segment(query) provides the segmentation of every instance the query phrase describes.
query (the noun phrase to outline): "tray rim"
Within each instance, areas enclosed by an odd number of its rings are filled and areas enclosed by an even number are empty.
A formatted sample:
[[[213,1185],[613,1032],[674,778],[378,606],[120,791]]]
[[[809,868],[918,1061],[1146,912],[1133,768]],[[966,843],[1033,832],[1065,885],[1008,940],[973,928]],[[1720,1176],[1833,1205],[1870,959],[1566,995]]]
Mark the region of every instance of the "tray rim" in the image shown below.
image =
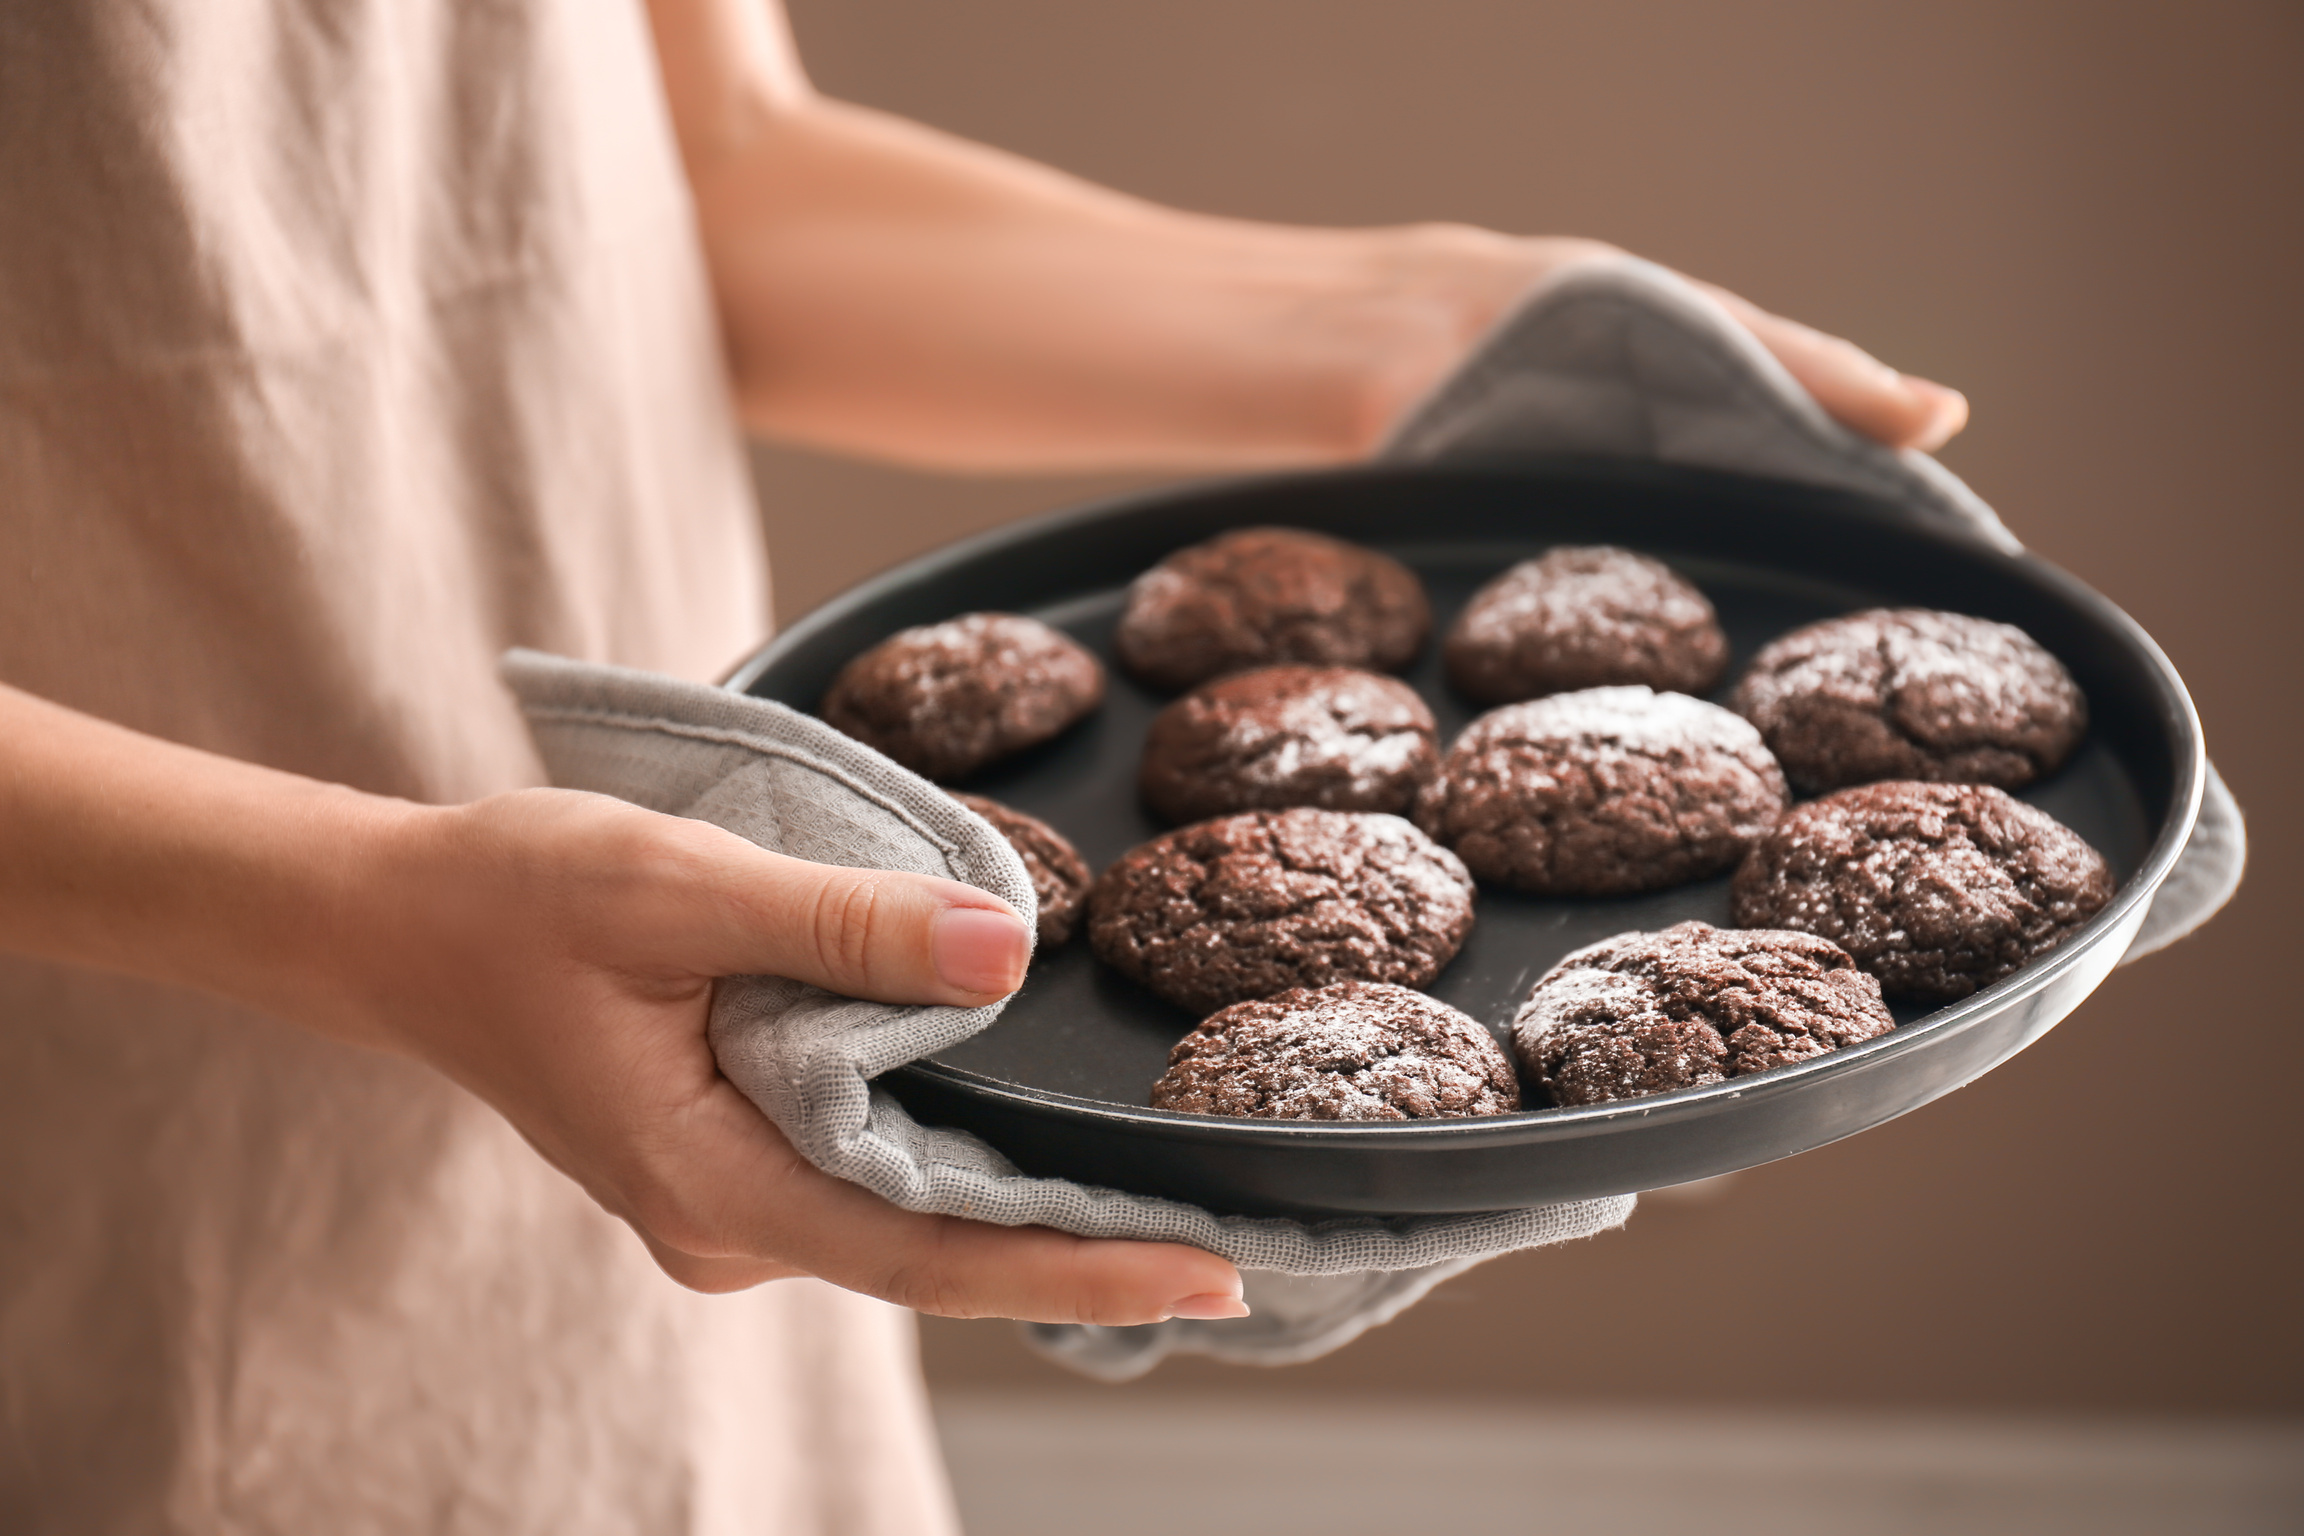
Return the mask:
[[[2029,550],[2011,552],[1963,531],[1920,523],[1882,499],[1837,487],[1637,460],[1544,454],[1485,455],[1436,466],[1363,465],[1204,479],[1120,493],[984,530],[915,556],[836,593],[732,668],[720,686],[745,694],[778,662],[861,609],[953,569],[1070,530],[1166,503],[1264,487],[1322,485],[1436,474],[1513,475],[1539,469],[1549,476],[1766,493],[1822,503],[2009,568],[2091,614],[2140,653],[2161,689],[2175,731],[2169,810],[2135,871],[2101,912],[2053,951],[1989,987],[1866,1042],[1751,1076],[1613,1103],[1431,1121],[1342,1122],[1269,1120],[1156,1110],[1017,1084],[922,1058],[889,1073],[930,1079],[971,1096],[1006,1103],[1048,1119],[1088,1121],[1165,1139],[1304,1147],[1526,1145],[1582,1138],[1621,1122],[1702,1119],[1732,1103],[1794,1091],[1812,1078],[1858,1073],[1972,1028],[2055,984],[2076,968],[2099,963],[2094,948],[2109,931],[2143,917],[2195,828],[2207,777],[2204,735],[2189,689],[2161,647],[2125,610],[2076,576]]]

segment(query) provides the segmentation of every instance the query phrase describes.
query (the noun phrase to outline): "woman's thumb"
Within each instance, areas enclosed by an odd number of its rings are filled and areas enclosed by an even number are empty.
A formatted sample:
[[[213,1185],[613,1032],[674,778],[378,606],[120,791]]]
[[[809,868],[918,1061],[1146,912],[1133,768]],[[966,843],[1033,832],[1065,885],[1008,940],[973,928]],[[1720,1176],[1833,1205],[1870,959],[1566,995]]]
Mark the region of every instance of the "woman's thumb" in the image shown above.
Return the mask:
[[[1021,984],[1032,951],[1032,930],[1001,898],[975,887],[933,876],[817,864],[747,846],[713,881],[722,911],[702,957],[715,974],[769,974],[802,980],[845,995],[892,1002],[979,1005],[1006,995]]]

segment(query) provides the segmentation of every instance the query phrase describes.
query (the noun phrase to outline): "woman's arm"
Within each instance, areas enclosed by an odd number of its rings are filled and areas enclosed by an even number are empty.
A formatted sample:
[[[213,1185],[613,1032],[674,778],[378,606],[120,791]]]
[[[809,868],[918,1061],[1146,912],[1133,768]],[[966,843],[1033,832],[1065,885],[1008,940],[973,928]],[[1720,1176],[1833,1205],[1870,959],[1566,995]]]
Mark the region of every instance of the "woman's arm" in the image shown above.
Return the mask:
[[[459,807],[431,807],[352,791],[159,741],[0,686],[0,949],[203,989],[343,1041],[406,1055],[433,1066],[495,1107],[547,1158],[635,1228],[669,1274],[696,1288],[722,1291],[802,1272],[927,1311],[1113,1323],[1238,1314],[1238,1277],[1222,1258],[1178,1245],[1102,1242],[909,1213],[814,1168],[716,1071],[704,1031],[714,977],[781,974],[882,1001],[982,1004],[1020,983],[1029,949],[1024,922],[993,895],[949,880],[812,864],[768,852],[707,823],[655,814],[603,796],[530,789]]]
[[[1260,466],[1360,457],[1527,286],[1560,264],[1609,249],[1587,240],[1510,237],[1451,224],[1358,230],[1300,228],[1202,216],[1160,207],[900,119],[822,98],[810,89],[774,0],[651,0],[659,57],[695,199],[742,411],[762,433],[928,465],[977,470]],[[1890,444],[1936,447],[1964,424],[1966,404],[1953,390],[1898,374],[1851,346],[1712,290],[1838,419]]]

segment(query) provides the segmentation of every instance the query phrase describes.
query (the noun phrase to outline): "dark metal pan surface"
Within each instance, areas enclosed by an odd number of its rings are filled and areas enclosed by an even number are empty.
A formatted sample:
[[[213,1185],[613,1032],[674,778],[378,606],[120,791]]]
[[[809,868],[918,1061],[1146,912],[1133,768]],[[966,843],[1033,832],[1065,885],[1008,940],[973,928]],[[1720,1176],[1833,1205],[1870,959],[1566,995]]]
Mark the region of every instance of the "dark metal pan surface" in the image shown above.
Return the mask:
[[[2124,883],[2111,906],[2063,946],[1987,991],[1937,1011],[1901,1010],[1894,1033],[1806,1063],[1713,1086],[1609,1105],[1464,1120],[1357,1124],[1237,1120],[1154,1111],[1145,1102],[1170,1048],[1196,1021],[1094,962],[1083,938],[1042,957],[1000,1020],[976,1038],[880,1080],[921,1120],[972,1129],[1025,1169],[1252,1214],[1397,1216],[1506,1208],[1684,1183],[1794,1154],[1876,1125],[1967,1083],[2029,1044],[2078,1005],[2119,959],[2193,825],[2204,770],[2198,725],[2182,683],[2151,640],[2111,603],[2051,565],[1908,524],[1862,497],[1782,483],[1620,462],[1550,459],[1451,469],[1360,469],[1156,492],[1041,520],[950,547],[860,586],[803,619],[744,665],[729,686],[810,710],[846,659],[898,629],[980,609],[1030,613],[1070,632],[1106,658],[1128,581],[1164,554],[1233,526],[1285,523],[1383,547],[1421,573],[1434,600],[1436,636],[1478,584],[1513,562],[1563,542],[1619,543],[1666,560],[1707,591],[1735,648],[1728,681],[1761,643],[1801,623],[1871,605],[1929,605],[2018,624],[2066,662],[2090,699],[2091,732],[2071,764],[2023,794],[2101,849]],[[1473,936],[1430,991],[1503,1034],[1532,981],[1570,950],[1626,929],[1653,929],[1691,917],[1727,925],[1726,877],[1636,898],[1563,902],[1482,891]],[[1137,756],[1150,718],[1165,700],[1114,670],[1105,707],[1062,739],[986,771],[965,786],[1043,817],[1073,839],[1095,869],[1164,828],[1135,799]],[[1439,715],[1444,743],[1477,713],[1446,687],[1433,644],[1407,676]]]

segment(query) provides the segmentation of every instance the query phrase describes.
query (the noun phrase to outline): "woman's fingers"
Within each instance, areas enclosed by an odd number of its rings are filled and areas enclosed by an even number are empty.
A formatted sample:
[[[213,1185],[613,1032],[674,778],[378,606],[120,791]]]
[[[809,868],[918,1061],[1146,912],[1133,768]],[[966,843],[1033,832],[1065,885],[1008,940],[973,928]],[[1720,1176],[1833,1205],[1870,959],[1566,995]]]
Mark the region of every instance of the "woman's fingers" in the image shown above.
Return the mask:
[[[1968,403],[1960,393],[1925,379],[1899,373],[1851,343],[1771,313],[1726,290],[1705,283],[1703,287],[1765,345],[1829,414],[1852,429],[1890,446],[1934,451],[1962,429],[1968,418]]]
[[[669,1275],[698,1290],[729,1290],[787,1274],[808,1273],[843,1287],[936,1315],[1129,1325],[1179,1317],[1245,1316],[1238,1271],[1220,1256],[1182,1244],[1082,1239],[1041,1227],[1011,1227],[905,1211],[856,1184],[827,1175],[798,1155],[777,1129],[723,1082],[658,1141],[644,1191],[611,1203],[627,1212]]]
[[[1766,311],[1734,292],[1688,277],[1758,339],[1830,416],[1858,433],[1893,447],[1934,450],[1954,436],[1967,423],[1967,402],[1959,393],[1934,382],[1897,372],[1849,342]],[[1622,261],[1624,251],[1592,241],[1559,237],[1509,238],[1455,226],[1424,226],[1410,232],[1426,261],[1426,290],[1454,296],[1469,321],[1434,355],[1419,354],[1433,374],[1408,367],[1400,377],[1415,385],[1383,420],[1391,420],[1462,360],[1462,347],[1530,292],[1530,286],[1587,263]]]
[[[901,1239],[896,1255],[875,1255],[873,1270],[855,1274],[851,1286],[930,1314],[964,1317],[996,1316],[1038,1321],[1123,1326],[1151,1323],[1178,1316],[1207,1319],[1247,1316],[1238,1272],[1220,1257],[1186,1245],[1082,1238],[1040,1227],[1001,1227],[949,1217],[930,1217]]]
[[[1041,1227],[1010,1227],[901,1210],[860,1187],[832,1177],[795,1157],[793,1174],[773,1196],[772,1212],[783,1233],[776,1250],[834,1284],[937,1315],[1122,1326],[1156,1322],[1176,1315],[1246,1316],[1237,1269],[1220,1256],[1183,1244],[1084,1239]]]

